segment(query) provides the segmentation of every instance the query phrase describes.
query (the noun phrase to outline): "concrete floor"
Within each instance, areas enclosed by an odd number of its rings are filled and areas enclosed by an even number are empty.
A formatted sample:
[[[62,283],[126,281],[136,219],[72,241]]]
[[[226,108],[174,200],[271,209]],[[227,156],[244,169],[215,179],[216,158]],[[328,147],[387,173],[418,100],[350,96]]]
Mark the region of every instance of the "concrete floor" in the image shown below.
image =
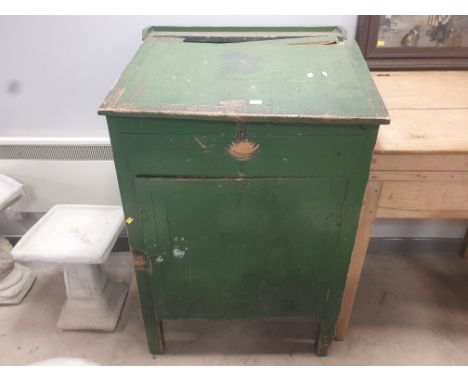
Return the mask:
[[[33,266],[39,278],[21,305],[0,307],[0,365],[23,365],[54,357],[71,357],[84,358],[103,365],[366,365],[439,365],[468,364],[468,263],[455,254],[416,254],[382,253],[368,255],[348,335],[344,342],[334,342],[327,357],[320,358],[309,352],[313,341],[314,323],[305,321],[282,322],[246,321],[222,322],[192,321],[169,321],[165,323],[167,350],[165,355],[154,357],[147,351],[143,327],[130,259],[128,253],[115,253],[106,266],[114,276],[131,282],[131,287],[119,325],[115,333],[63,332],[55,327],[65,294],[61,268],[48,266]]]

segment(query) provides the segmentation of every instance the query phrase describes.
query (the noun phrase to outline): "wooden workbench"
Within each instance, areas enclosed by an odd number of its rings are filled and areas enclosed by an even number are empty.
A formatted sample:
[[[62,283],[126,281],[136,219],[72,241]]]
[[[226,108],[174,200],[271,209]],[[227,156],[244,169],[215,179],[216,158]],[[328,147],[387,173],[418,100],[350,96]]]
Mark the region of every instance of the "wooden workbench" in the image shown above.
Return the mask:
[[[361,213],[359,225],[336,330],[336,339],[343,339],[348,325],[370,237],[372,224],[375,218],[446,219],[468,219],[468,71],[442,71],[438,72],[374,72],[373,77],[390,113],[391,124],[380,129],[374,153],[370,176]]]

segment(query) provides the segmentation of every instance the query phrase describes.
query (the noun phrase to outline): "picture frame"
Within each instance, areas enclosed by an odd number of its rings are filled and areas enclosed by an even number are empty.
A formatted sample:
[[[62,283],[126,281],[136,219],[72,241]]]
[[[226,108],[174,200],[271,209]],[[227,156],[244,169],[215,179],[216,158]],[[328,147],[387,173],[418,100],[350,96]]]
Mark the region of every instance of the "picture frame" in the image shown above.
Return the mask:
[[[434,15],[400,16],[392,16],[375,15],[371,16],[358,16],[358,21],[356,33],[356,40],[368,65],[371,70],[431,70],[468,69],[468,16],[438,16]]]

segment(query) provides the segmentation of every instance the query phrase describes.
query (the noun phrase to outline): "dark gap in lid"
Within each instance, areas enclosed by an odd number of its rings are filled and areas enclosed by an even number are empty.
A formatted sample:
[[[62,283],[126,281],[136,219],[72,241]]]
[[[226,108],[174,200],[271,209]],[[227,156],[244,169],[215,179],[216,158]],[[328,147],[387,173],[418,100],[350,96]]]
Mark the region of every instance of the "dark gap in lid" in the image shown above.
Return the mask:
[[[274,36],[270,37],[254,36],[253,37],[249,36],[242,37],[236,36],[190,36],[184,38],[183,42],[194,43],[212,43],[216,44],[237,43],[259,41],[264,41],[286,39],[299,38],[310,37],[314,36]]]
[[[337,45],[337,41],[310,41],[312,42],[308,42],[292,43],[288,45]]]

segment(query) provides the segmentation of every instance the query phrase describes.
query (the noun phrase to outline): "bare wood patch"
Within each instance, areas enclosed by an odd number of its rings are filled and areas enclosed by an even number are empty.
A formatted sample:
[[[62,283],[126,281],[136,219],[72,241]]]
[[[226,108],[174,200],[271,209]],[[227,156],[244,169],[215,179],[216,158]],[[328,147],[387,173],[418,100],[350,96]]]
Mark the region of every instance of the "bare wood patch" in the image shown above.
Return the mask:
[[[250,160],[255,152],[260,148],[260,145],[247,139],[242,141],[232,142],[227,150],[230,155],[234,158],[238,160],[243,161]]]

